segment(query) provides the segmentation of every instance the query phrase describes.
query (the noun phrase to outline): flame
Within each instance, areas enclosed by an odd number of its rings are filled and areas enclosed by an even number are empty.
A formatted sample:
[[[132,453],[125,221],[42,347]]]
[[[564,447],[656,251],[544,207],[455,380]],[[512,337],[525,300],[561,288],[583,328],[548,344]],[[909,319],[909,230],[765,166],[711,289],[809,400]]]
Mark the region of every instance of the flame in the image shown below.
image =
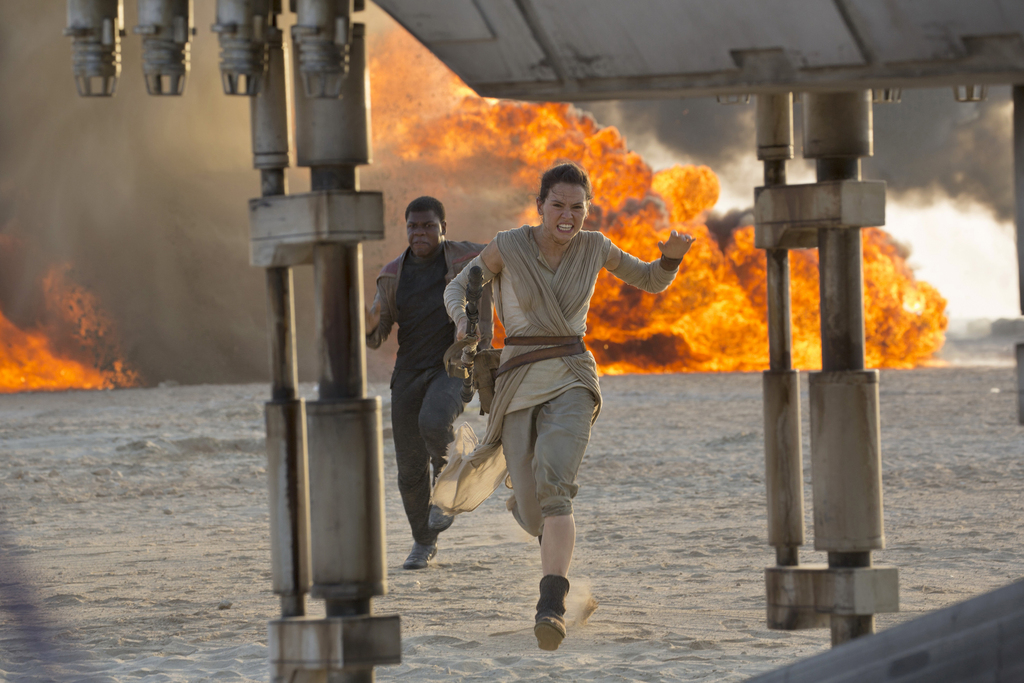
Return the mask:
[[[661,255],[656,245],[674,229],[697,237],[673,286],[659,295],[644,294],[602,271],[591,303],[587,339],[603,373],[756,371],[768,367],[765,253],[754,247],[753,227],[738,228],[723,250],[701,220],[718,200],[719,182],[712,170],[702,166],[677,166],[655,173],[613,127],[603,127],[587,115],[564,103],[527,103],[480,98],[404,30],[397,27],[371,42],[371,67],[377,149],[384,151],[384,177],[407,165],[445,178],[449,190],[476,196],[510,195],[529,199],[544,169],[562,159],[576,160],[591,173],[595,196],[586,228],[604,231],[618,247],[649,261]],[[945,301],[931,285],[917,281],[895,242],[881,229],[863,230],[867,366],[906,369],[928,363],[944,343]],[[821,367],[817,251],[791,251],[794,367],[812,369]],[[530,200],[517,218],[526,223],[536,217]],[[516,226],[515,215],[507,215],[497,230]]]
[[[70,280],[68,265],[52,267],[41,283],[46,305],[44,321],[38,328],[24,330],[15,325],[0,311],[0,394],[27,391],[55,391],[73,389],[106,389],[138,385],[140,377],[120,357],[114,337],[112,324],[102,312],[94,295]]]

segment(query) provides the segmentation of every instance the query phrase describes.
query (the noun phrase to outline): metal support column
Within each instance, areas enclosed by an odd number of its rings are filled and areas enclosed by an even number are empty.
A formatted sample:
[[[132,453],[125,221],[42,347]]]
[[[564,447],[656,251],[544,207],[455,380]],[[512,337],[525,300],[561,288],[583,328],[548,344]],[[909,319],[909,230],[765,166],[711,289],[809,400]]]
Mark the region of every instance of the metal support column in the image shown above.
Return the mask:
[[[1013,94],[1013,121],[1014,183],[1016,206],[1016,242],[1018,266],[1020,306],[1022,314],[1024,314],[1024,85],[1014,85],[1012,90]],[[1018,404],[1018,423],[1024,426],[1024,339],[1016,345],[1016,357]]]
[[[877,373],[864,373],[864,323],[861,229],[825,228],[818,232],[822,353],[822,372],[812,375],[812,418],[816,423],[812,430],[817,442],[812,445],[812,463],[823,471],[815,471],[815,536],[817,549],[827,550],[829,569],[871,567],[871,549],[883,547],[881,508],[880,454],[878,447]],[[860,158],[873,154],[871,91],[804,95],[804,156],[817,160],[817,182],[860,180]],[[831,615],[832,644],[836,645],[874,632],[874,614]],[[842,414],[841,408],[862,409],[867,414],[864,423],[859,422],[862,412]]]
[[[789,253],[785,247],[766,248],[769,352],[769,370],[763,374],[766,466],[766,482],[768,505],[769,544],[775,547],[778,567],[799,565],[798,549],[804,542],[799,390],[799,374],[792,366]],[[764,188],[786,185],[786,163],[793,155],[793,129],[792,98],[789,93],[774,95],[760,95],[757,99],[757,143],[758,159],[764,162]]]
[[[282,617],[300,617],[306,614],[306,596],[310,584],[308,484],[304,402],[297,395],[297,376],[292,269],[286,266],[266,268],[268,324],[271,377],[271,400],[265,404],[273,590],[280,596]],[[262,198],[282,197],[287,194],[285,170],[289,164],[287,90],[283,34],[276,24],[280,9],[269,2],[259,3],[224,2],[218,3],[218,29],[222,46],[222,66],[225,91],[229,94],[249,95],[254,165],[260,172]],[[239,89],[239,71],[245,75],[247,87]],[[238,53],[251,58],[247,62],[238,58]]]
[[[790,426],[797,448],[783,449],[782,426],[788,423],[780,406],[798,399],[795,383],[789,400],[780,388],[770,394],[767,381],[786,361],[788,316],[784,264],[776,251],[785,248],[819,248],[823,371],[809,374],[811,446],[815,549],[828,552],[828,565],[800,565],[788,552],[778,551],[779,564],[766,570],[768,626],[782,630],[831,626],[833,645],[874,631],[874,613],[898,611],[898,573],[895,568],[872,566],[871,551],[883,547],[877,371],[864,369],[864,332],[862,262],[860,227],[884,225],[885,183],[860,180],[860,157],[871,155],[871,95],[867,92],[806,94],[804,98],[804,155],[817,160],[818,182],[806,185],[771,184],[776,179],[766,175],[766,185],[755,192],[755,245],[768,251],[769,316],[772,370],[765,374],[766,453],[769,493],[769,538],[772,545],[787,547],[786,539],[802,539],[802,507],[796,498],[799,482],[799,423]]]
[[[302,0],[292,37],[304,51],[293,63],[298,165],[311,168],[312,191],[308,194],[250,201],[252,262],[276,270],[293,264],[314,266],[319,396],[304,407],[308,440],[309,520],[311,595],[325,602],[325,618],[285,618],[270,622],[269,643],[273,682],[371,683],[375,666],[400,662],[400,624],[398,616],[373,616],[371,599],[386,593],[382,430],[380,397],[367,398],[362,248],[364,239],[383,239],[383,199],[380,193],[359,191],[357,167],[371,162],[365,26],[348,22],[352,7],[332,0]],[[339,58],[333,67],[312,56]],[[335,38],[323,41],[328,27]]]
[[[766,569],[767,625],[773,629],[791,630],[824,627],[828,617],[817,610],[812,599],[793,599],[792,576],[804,570],[799,564],[799,547],[805,543],[799,372],[792,367],[792,348],[789,249],[813,247],[814,231],[792,232],[766,230],[763,214],[755,213],[755,244],[766,252],[769,353],[769,369],[763,373],[763,385],[768,541],[776,550],[776,566]],[[758,95],[757,102],[757,157],[764,162],[764,186],[755,190],[755,199],[786,186],[786,163],[793,155],[793,127],[792,94]]]

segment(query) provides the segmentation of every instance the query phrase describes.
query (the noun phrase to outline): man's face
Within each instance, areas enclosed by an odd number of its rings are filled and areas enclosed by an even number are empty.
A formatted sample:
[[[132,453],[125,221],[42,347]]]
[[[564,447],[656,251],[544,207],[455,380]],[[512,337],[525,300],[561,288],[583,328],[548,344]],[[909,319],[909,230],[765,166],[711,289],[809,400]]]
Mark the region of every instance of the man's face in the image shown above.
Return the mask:
[[[434,211],[410,211],[407,218],[407,229],[408,239],[411,250],[414,255],[421,258],[431,255],[438,247],[445,233],[446,223],[440,220]]]

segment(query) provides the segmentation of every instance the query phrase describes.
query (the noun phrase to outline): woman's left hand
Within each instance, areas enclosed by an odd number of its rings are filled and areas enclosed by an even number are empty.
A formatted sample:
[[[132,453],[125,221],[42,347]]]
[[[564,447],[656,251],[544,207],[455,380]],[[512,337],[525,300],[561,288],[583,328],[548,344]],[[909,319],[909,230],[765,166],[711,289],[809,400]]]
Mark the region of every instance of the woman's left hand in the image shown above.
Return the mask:
[[[680,235],[673,229],[667,241],[659,241],[658,246],[664,256],[671,259],[682,259],[688,251],[695,240],[691,235],[687,234]]]

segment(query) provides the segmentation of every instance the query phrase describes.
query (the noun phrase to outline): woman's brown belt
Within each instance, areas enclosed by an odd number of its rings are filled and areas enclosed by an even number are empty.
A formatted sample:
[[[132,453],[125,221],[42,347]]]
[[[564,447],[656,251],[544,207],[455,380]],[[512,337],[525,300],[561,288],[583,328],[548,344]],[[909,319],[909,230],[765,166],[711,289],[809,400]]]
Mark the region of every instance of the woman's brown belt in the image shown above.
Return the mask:
[[[566,336],[564,337],[506,337],[505,346],[534,345],[551,345],[546,348],[539,349],[525,353],[507,361],[498,367],[494,377],[496,377],[516,367],[543,360],[586,353],[586,348],[580,336]]]

